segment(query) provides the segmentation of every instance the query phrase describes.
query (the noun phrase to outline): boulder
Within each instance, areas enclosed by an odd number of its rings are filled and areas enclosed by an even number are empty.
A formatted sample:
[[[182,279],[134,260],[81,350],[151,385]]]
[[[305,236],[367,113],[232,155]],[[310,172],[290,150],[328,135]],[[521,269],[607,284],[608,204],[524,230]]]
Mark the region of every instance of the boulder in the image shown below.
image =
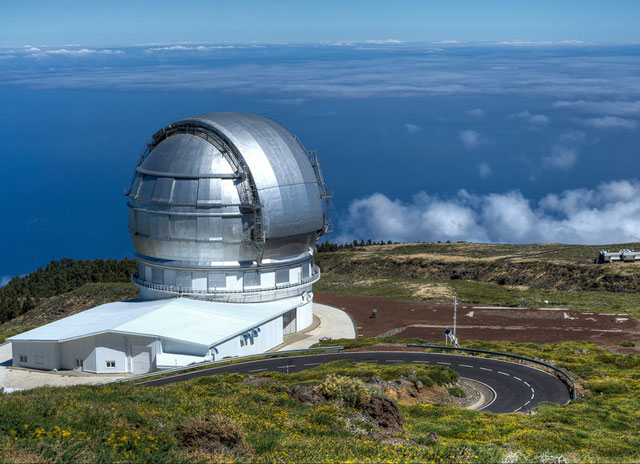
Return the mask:
[[[403,418],[396,403],[392,399],[381,397],[373,397],[363,406],[363,411],[371,420],[374,424],[381,428],[391,431],[402,431],[403,427]]]
[[[288,389],[287,393],[291,398],[306,404],[315,405],[326,402],[326,398],[312,387],[308,386],[294,385]]]

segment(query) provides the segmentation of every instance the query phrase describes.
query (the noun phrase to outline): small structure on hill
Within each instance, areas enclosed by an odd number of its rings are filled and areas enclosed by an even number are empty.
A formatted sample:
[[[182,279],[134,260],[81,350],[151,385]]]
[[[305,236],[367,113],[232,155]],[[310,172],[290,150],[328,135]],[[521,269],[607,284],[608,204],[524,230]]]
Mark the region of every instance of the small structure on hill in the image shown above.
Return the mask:
[[[623,249],[616,252],[610,252],[606,250],[600,250],[596,262],[599,263],[626,262],[633,262],[640,261],[640,252],[627,249]]]

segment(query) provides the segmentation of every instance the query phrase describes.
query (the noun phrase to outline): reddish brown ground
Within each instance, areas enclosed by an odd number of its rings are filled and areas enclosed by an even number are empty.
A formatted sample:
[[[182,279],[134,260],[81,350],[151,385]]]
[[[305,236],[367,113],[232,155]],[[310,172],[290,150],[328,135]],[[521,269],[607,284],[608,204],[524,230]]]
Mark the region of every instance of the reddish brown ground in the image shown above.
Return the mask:
[[[592,342],[622,351],[637,352],[640,347],[640,321],[627,315],[617,314],[592,313],[565,309],[555,310],[532,308],[497,308],[478,305],[460,304],[457,313],[457,334],[460,339],[526,342],[547,342],[580,340]],[[315,301],[346,310],[355,319],[359,336],[366,337],[389,335],[406,338],[417,337],[428,340],[444,341],[444,329],[452,328],[453,308],[452,303],[403,301],[381,298],[329,294],[314,294]],[[636,349],[620,349],[619,343],[628,339],[636,343]],[[377,309],[377,319],[370,318],[373,307]]]

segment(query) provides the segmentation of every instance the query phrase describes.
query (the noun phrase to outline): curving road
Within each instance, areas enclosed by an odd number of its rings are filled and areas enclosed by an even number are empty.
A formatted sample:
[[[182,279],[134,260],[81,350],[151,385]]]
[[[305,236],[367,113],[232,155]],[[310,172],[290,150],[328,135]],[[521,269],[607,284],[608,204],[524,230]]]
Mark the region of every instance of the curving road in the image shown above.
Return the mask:
[[[463,377],[483,383],[493,391],[495,397],[481,410],[496,413],[505,413],[529,410],[541,402],[546,401],[565,404],[570,400],[568,388],[564,382],[549,373],[523,365],[495,359],[447,354],[396,351],[394,352],[344,352],[328,354],[308,355],[256,360],[209,368],[177,375],[136,383],[136,385],[157,386],[220,373],[254,374],[265,371],[277,371],[291,373],[309,369],[322,364],[338,360],[349,360],[385,364],[400,362],[446,366],[457,372]]]

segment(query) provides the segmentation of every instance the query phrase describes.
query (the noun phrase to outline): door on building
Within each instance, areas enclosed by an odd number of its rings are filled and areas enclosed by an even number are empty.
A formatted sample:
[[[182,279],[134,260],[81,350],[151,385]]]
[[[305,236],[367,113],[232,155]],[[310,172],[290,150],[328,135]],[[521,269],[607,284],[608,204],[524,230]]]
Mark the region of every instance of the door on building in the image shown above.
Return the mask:
[[[283,335],[292,334],[296,332],[296,308],[287,312],[283,314]]]
[[[151,348],[146,346],[132,345],[131,354],[131,372],[135,374],[141,374],[149,372],[151,369]]]

